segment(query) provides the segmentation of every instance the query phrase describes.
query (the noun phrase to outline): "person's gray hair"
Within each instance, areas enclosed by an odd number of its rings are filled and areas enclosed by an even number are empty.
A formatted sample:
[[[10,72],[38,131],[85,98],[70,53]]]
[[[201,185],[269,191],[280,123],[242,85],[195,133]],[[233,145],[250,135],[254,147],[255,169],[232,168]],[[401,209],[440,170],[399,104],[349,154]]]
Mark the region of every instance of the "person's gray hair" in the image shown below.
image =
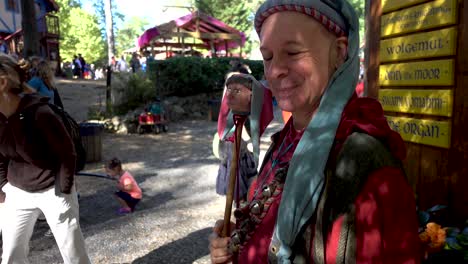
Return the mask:
[[[226,83],[226,87],[233,84],[239,84],[244,86],[250,90],[252,90],[252,79],[248,78],[249,75],[241,74],[233,74],[227,79]]]

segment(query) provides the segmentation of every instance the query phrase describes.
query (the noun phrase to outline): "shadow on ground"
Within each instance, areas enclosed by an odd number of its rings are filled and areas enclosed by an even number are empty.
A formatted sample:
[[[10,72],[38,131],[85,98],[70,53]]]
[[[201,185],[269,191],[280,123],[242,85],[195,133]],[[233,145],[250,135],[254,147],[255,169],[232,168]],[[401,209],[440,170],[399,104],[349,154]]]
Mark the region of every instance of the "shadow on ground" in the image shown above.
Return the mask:
[[[101,184],[106,184],[106,187],[100,189],[95,193],[91,195],[82,195],[79,201],[80,207],[80,223],[83,229],[87,229],[90,226],[103,223],[108,221],[111,219],[120,217],[116,212],[119,207],[114,195],[117,190],[115,181],[113,181],[102,179],[100,179],[95,182],[101,182]],[[171,192],[163,192],[148,196],[144,189],[142,189],[144,197],[140,203],[136,206],[136,210],[139,211],[154,208],[162,205],[173,198]],[[135,177],[139,185],[147,179],[158,176],[156,172],[151,174],[147,174],[139,175],[139,177]]]
[[[205,228],[191,233],[185,237],[167,244],[159,248],[140,258],[136,259],[131,263],[135,264],[174,263],[191,263],[200,258],[209,254],[209,250],[208,248],[209,244],[207,239],[213,228]],[[185,254],[181,254],[182,250]]]
[[[92,226],[101,224],[110,220],[122,217],[117,214],[118,204],[113,194],[117,189],[115,186],[116,182],[109,180],[91,177],[98,184],[105,185],[95,193],[90,195],[81,195],[79,200],[80,212],[80,225],[83,230],[89,230]],[[46,237],[45,234],[49,228],[49,227],[46,221],[38,221],[35,226],[31,241],[32,246],[36,250],[45,250],[55,246],[55,242],[53,237]],[[136,209],[137,212],[157,208],[174,199],[172,191],[160,192],[154,195],[145,194],[145,190],[143,188],[144,198],[137,206]],[[157,173],[140,175],[136,180],[140,184],[149,178],[157,176]],[[123,224],[121,222],[114,222],[113,225]],[[90,237],[94,232],[86,234]]]

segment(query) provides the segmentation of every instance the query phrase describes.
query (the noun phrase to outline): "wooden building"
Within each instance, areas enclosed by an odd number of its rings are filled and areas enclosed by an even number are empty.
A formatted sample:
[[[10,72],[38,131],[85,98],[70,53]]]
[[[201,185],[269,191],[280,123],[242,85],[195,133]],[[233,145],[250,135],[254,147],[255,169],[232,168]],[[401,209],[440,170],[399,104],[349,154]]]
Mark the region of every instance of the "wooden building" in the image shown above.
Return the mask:
[[[59,38],[60,34],[58,17],[53,14],[53,13],[58,11],[58,4],[53,0],[35,0],[35,9],[37,25],[40,41],[40,56],[49,60],[54,68],[58,67],[60,54],[59,49]],[[22,57],[23,42],[22,21],[22,17],[20,0],[4,0],[0,2],[0,38],[6,45],[8,53],[15,54]]]
[[[448,205],[448,221],[458,225],[468,219],[468,58],[466,51],[468,47],[468,0],[371,0],[370,4],[368,25],[366,61],[367,67],[367,92],[369,96],[379,99],[384,109],[389,125],[401,135],[406,142],[407,148],[407,158],[405,164],[408,179],[415,192],[420,210],[425,210],[435,205]]]

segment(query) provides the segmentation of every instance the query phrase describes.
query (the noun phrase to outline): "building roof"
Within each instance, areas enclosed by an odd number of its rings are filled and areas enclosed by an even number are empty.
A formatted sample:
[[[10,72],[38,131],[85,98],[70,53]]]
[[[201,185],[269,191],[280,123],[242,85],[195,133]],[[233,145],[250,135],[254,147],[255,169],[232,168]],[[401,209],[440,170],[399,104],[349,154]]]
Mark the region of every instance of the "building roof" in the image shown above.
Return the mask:
[[[47,12],[58,11],[59,9],[59,7],[55,0],[44,0],[44,2],[46,5],[46,10]]]

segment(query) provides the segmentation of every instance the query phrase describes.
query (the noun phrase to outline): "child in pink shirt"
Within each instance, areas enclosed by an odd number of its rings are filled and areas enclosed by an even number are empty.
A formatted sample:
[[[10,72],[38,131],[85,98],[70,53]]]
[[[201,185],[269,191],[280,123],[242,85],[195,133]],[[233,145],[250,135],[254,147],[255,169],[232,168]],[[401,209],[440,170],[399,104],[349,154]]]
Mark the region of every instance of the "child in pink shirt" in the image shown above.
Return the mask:
[[[123,170],[121,161],[116,158],[112,158],[107,164],[105,169],[107,174],[112,177],[118,180],[117,189],[118,187],[119,191],[115,192],[116,197],[121,206],[118,211],[118,214],[122,215],[130,213],[134,211],[136,206],[142,197],[142,192],[137,183],[133,177],[129,172]]]

